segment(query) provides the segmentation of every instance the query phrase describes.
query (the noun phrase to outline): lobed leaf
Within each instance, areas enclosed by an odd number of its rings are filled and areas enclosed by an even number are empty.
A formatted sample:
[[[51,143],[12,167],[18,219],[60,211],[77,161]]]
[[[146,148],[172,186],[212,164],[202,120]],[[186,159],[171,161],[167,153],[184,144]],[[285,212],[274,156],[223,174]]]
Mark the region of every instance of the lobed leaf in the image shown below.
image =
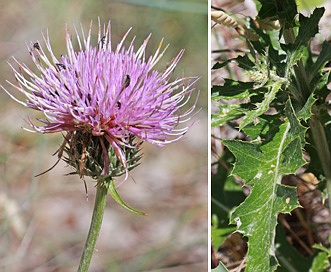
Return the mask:
[[[322,49],[315,63],[310,67],[309,72],[310,75],[314,75],[320,72],[323,67],[331,60],[331,44],[325,41],[322,44]]]
[[[224,228],[220,228],[212,227],[211,230],[211,236],[213,243],[213,244],[216,249],[220,247],[222,245],[229,235],[235,231],[235,227]]]
[[[312,272],[330,271],[330,265],[329,258],[330,256],[325,252],[319,252],[314,259],[312,266],[310,270]]]
[[[245,69],[245,70],[249,70],[253,68],[254,67],[254,63],[252,62],[248,56],[249,55],[245,55],[243,56],[239,56],[235,58],[229,59],[221,63],[219,62],[217,62],[213,65],[212,70],[220,69],[221,68],[227,65],[232,61],[237,63],[239,67]]]
[[[217,114],[212,114],[211,117],[211,126],[213,127],[218,126],[222,126],[227,124],[227,122],[237,119],[243,115],[243,110],[242,110],[240,105],[238,104],[223,104],[219,106],[219,113]]]
[[[229,272],[225,266],[221,261],[218,266],[215,268],[210,270],[213,272]]]
[[[297,115],[298,119],[302,119],[302,120],[306,121],[311,117],[312,113],[312,107],[316,101],[317,99],[315,98],[313,92],[309,97],[304,106],[298,113]]]
[[[251,82],[246,82],[238,81],[230,79],[225,79],[225,81],[223,85],[214,85],[211,90],[212,94],[217,93],[223,98],[221,99],[226,99],[228,96],[228,99],[245,99],[249,98],[248,91],[253,89],[255,83]]]
[[[254,122],[256,118],[265,113],[269,108],[271,103],[276,97],[276,95],[281,88],[284,82],[280,81],[274,81],[270,86],[269,91],[265,93],[263,101],[260,103],[256,103],[256,109],[251,111],[247,112],[244,119],[242,121],[239,126],[239,129],[243,129],[245,127],[249,124]]]
[[[294,27],[295,25],[294,19],[298,12],[297,11],[297,6],[295,0],[258,0],[261,4],[262,6],[259,11],[258,16],[259,19],[270,18],[277,19],[281,21],[282,21],[286,28]]]
[[[287,186],[281,184],[282,175],[295,173],[305,162],[302,155],[302,151],[306,129],[300,123],[295,114],[290,101],[288,101],[285,106],[286,120],[276,129],[270,129],[274,134],[271,140],[266,142],[247,142],[236,140],[223,140],[224,145],[233,153],[236,158],[236,162],[232,174],[244,179],[246,185],[251,185],[252,189],[250,194],[243,203],[236,208],[231,214],[230,223],[237,224],[237,230],[241,233],[249,238],[248,244],[247,263],[246,272],[255,271],[274,271],[278,264],[275,255],[275,247],[274,240],[278,213],[290,213],[294,208],[299,207],[297,197],[296,188]]]
[[[323,8],[316,8],[313,13],[310,17],[306,17],[300,13],[299,18],[300,25],[298,34],[296,38],[295,43],[296,48],[298,48],[303,45],[307,46],[309,41],[318,33],[318,26],[319,22],[325,11],[325,8],[321,7]]]

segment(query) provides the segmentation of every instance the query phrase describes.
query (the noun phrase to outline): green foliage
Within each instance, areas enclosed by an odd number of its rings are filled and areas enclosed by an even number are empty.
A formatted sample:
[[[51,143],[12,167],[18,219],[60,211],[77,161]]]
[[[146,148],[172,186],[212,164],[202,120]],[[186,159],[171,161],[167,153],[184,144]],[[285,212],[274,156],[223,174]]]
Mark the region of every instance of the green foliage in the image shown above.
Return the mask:
[[[331,257],[331,249],[329,248],[327,248],[321,245],[315,244],[314,247],[315,248],[319,250],[321,250],[316,254],[316,258],[315,256],[311,269],[311,272],[328,271],[331,269],[330,261],[329,260]],[[330,236],[329,239],[330,241]]]
[[[294,19],[297,14],[297,8],[295,0],[259,0],[260,4],[261,2],[261,7],[258,14],[258,18],[263,19],[268,18],[277,19],[281,21],[283,21],[285,28],[287,28],[295,26]]]
[[[232,174],[245,179],[247,185],[253,186],[250,194],[247,198],[241,205],[237,207],[231,215],[230,223],[237,224],[239,233],[240,232],[249,238],[249,250],[247,256],[247,271],[273,271],[277,263],[274,253],[275,251],[274,239],[278,213],[288,213],[300,205],[297,201],[295,188],[279,184],[283,174],[295,173],[305,162],[302,157],[302,139],[305,133],[305,129],[300,124],[294,114],[290,102],[287,102],[285,111],[288,116],[284,123],[279,126],[279,130],[268,143],[258,142],[254,143],[235,140],[224,140],[223,142],[235,156],[237,160]]]
[[[235,227],[229,227],[219,228],[218,219],[216,215],[214,215],[212,219],[211,237],[212,237],[214,247],[217,248],[219,248],[223,243],[226,239],[228,235],[235,231]]]
[[[281,28],[273,30],[263,30],[254,25],[252,18],[247,20],[248,26],[260,38],[246,41],[249,53],[217,63],[211,69],[218,70],[235,62],[244,75],[245,80],[224,78],[224,84],[212,86],[212,100],[218,102],[219,112],[212,115],[212,127],[229,125],[233,129],[237,129],[239,138],[221,141],[226,148],[220,160],[218,171],[212,178],[212,213],[223,219],[213,220],[212,238],[216,247],[221,246],[225,236],[231,231],[231,226],[226,226],[224,218],[229,218],[228,223],[237,225],[237,231],[248,239],[248,248],[245,271],[275,271],[281,264],[280,271],[307,271],[312,263],[311,271],[321,271],[329,267],[330,250],[323,247],[315,247],[321,250],[314,259],[305,259],[286,242],[285,235],[276,230],[279,214],[288,214],[300,206],[297,195],[297,188],[282,184],[283,176],[296,174],[299,169],[307,170],[322,178],[331,189],[331,161],[330,157],[331,141],[330,125],[331,121],[326,100],[330,92],[326,85],[331,81],[330,73],[324,70],[325,65],[331,61],[331,48],[329,43],[323,42],[319,53],[316,57],[311,51],[310,46],[312,40],[318,32],[318,24],[324,13],[325,8],[316,8],[309,17],[298,13],[295,0],[259,0],[258,9],[258,19],[269,20],[279,20]],[[231,178],[240,178],[250,191],[246,199],[238,198],[232,201],[232,205],[226,202],[227,196],[230,192],[225,189],[225,184],[229,183]],[[229,151],[234,157],[234,163],[227,159]],[[304,152],[309,159],[304,159]]]
[[[113,179],[107,177],[103,183],[104,183],[103,186],[104,186],[108,189],[107,190],[113,199],[121,206],[129,211],[138,215],[148,215],[145,213],[140,211],[133,208],[129,206],[123,201],[118,192],[114,183]]]
[[[228,271],[224,265],[224,264],[220,262],[218,266],[214,269],[210,270],[213,272],[228,272]]]

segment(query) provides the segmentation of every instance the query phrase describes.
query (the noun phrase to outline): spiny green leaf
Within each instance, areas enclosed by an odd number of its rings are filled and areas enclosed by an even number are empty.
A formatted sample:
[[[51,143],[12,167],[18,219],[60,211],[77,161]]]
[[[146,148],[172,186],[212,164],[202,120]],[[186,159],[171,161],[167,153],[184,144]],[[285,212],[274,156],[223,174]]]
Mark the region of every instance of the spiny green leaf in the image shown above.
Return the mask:
[[[331,256],[331,249],[324,246],[320,244],[315,244],[314,243],[313,248],[318,249],[326,253],[330,256]],[[330,236],[329,237],[330,239]]]
[[[237,229],[234,227],[224,228],[220,228],[212,227],[211,230],[211,236],[213,244],[215,249],[217,249],[222,245],[229,235],[235,231]]]
[[[222,62],[217,62],[213,65],[212,70],[214,70],[222,68],[228,64],[231,60],[226,60],[228,61],[225,61],[221,63]]]
[[[316,61],[312,66],[313,67],[309,67],[309,71],[310,77],[311,78],[316,74],[321,71],[321,70],[326,64],[328,62],[331,60],[331,44],[325,41],[322,44],[322,49]]]
[[[285,114],[290,123],[290,129],[291,127],[290,134],[288,135],[291,139],[292,137],[300,139],[300,141],[303,148],[305,144],[305,135],[307,128],[302,126],[299,119],[296,116],[291,103],[291,101],[290,99],[286,102],[285,107]],[[285,173],[288,174],[290,173]]]
[[[280,44],[282,49],[287,52],[288,57],[286,61],[287,65],[287,75],[289,72],[297,62],[303,58],[307,52],[307,45],[310,40],[318,33],[318,24],[320,19],[324,12],[324,8],[317,8],[311,16],[312,17],[306,17],[300,14],[300,23],[299,32],[294,43],[284,44]],[[309,67],[309,73],[311,73],[311,67]],[[316,69],[317,67],[313,68]],[[311,75],[314,76],[314,74]]]
[[[312,113],[312,107],[316,101],[316,97],[315,99],[313,92],[309,97],[304,106],[298,113],[297,116],[298,119],[302,119],[302,120],[306,121],[311,117]]]
[[[295,44],[296,48],[298,48],[303,45],[305,45],[305,47],[310,40],[310,39],[314,37],[318,32],[318,25],[321,18],[324,13],[325,9],[325,8],[321,7],[323,8],[316,8],[313,13],[310,17],[305,17],[304,15],[300,14],[299,16],[299,20],[300,24],[298,36],[296,37]]]
[[[218,266],[210,271],[214,272],[228,272],[227,268],[225,266],[221,261]]]
[[[215,63],[211,70],[214,70],[219,69],[225,66],[232,61],[237,63],[239,67],[245,69],[245,70],[249,70],[253,68],[254,67],[254,63],[252,62],[248,56],[249,55],[245,55],[243,56],[239,56],[236,58],[229,59],[221,63],[219,62]]]
[[[270,141],[270,136],[273,136],[277,131],[280,124],[280,119],[275,115],[269,116],[271,115],[263,115],[262,117],[258,117],[255,124],[252,123],[246,126],[243,130],[252,140],[255,140],[259,138],[260,140],[266,142]]]
[[[311,87],[315,94],[323,101],[325,101],[325,100],[330,93],[330,89],[328,87],[328,83],[331,82],[331,71],[328,71],[320,77],[318,74],[311,82],[312,87]],[[315,82],[316,79],[317,83],[317,84]],[[317,86],[315,86],[316,84]]]
[[[302,155],[303,142],[306,130],[300,123],[296,116],[289,100],[285,107],[286,119],[278,128],[270,141],[266,142],[246,142],[235,140],[224,140],[223,142],[234,155],[237,159],[232,174],[237,176],[243,179],[247,185],[251,185],[252,189],[250,194],[242,204],[235,209],[231,215],[230,223],[237,223],[238,231],[249,238],[248,244],[247,263],[246,272],[255,271],[274,271],[278,265],[275,255],[275,248],[274,239],[278,213],[290,213],[294,208],[299,207],[297,197],[296,188],[283,185],[280,183],[282,175],[295,173],[305,162]]]
[[[239,99],[241,98],[246,99],[247,97],[247,91],[254,88],[254,83],[252,82],[246,82],[238,81],[230,79],[225,79],[225,81],[223,85],[216,85],[212,86],[212,94],[214,93],[218,93],[224,99],[226,98],[224,97],[229,97],[231,99]],[[240,96],[242,93],[242,97]]]
[[[249,124],[254,122],[256,118],[263,114],[264,113],[268,110],[271,102],[275,99],[276,95],[281,88],[284,82],[280,81],[275,81],[270,86],[269,91],[265,93],[264,99],[261,103],[257,103],[256,105],[256,109],[247,113],[246,113],[245,117],[241,123],[240,124],[239,129],[242,129]]]
[[[211,117],[211,126],[213,127],[218,126],[222,126],[227,124],[227,122],[238,119],[242,116],[244,111],[239,104],[223,104],[219,106],[219,113],[217,114],[212,114]]]
[[[329,257],[327,253],[325,252],[319,252],[314,259],[313,264],[310,270],[312,272],[330,271],[326,269],[330,268],[330,263],[328,257]]]
[[[297,47],[293,44],[281,44],[281,48],[285,51],[287,52],[286,65],[287,63],[285,70],[285,77],[289,77],[290,74],[293,68],[297,63],[300,59],[301,61],[305,55],[306,48],[302,46],[303,47]]]
[[[279,43],[276,45],[280,47],[276,49],[273,47],[269,47],[268,55],[269,57],[271,69],[274,67],[276,68],[276,72],[279,76],[283,77],[285,76],[286,66],[286,55],[284,51],[282,49],[281,51],[280,43]]]
[[[223,154],[221,156],[220,160],[217,164],[217,173],[211,177],[211,201],[212,223],[214,227],[221,228],[225,228],[229,227],[228,216],[231,210],[235,207],[239,205],[245,198],[245,196],[240,185],[235,180],[233,176],[229,176],[232,167],[231,166],[234,161],[234,157],[228,150],[224,150]]]
[[[294,27],[295,25],[294,19],[297,14],[297,6],[295,0],[258,0],[261,4],[262,5],[259,11],[258,16],[259,19],[270,18],[278,19],[283,22],[286,28]]]
[[[329,95],[330,91],[327,86],[330,80],[330,71],[328,71],[322,74],[317,73],[312,79],[310,83],[310,87],[313,93],[315,93],[317,97],[321,97],[323,101]]]

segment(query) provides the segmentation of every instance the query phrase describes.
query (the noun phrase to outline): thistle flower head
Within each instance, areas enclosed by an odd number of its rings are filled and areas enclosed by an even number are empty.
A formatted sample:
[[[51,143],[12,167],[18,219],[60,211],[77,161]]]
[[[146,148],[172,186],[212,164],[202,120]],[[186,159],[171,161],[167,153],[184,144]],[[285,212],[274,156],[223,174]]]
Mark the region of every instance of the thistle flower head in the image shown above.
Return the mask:
[[[101,175],[114,176],[122,174],[137,165],[140,158],[138,154],[141,143],[145,141],[160,146],[176,141],[186,133],[190,126],[178,127],[179,123],[185,123],[190,120],[195,109],[196,101],[188,109],[184,110],[194,90],[195,77],[182,77],[171,80],[173,72],[183,54],[183,50],[173,59],[169,62],[164,70],[160,72],[152,69],[161,58],[168,46],[162,49],[162,39],[154,55],[146,57],[146,48],[151,35],[149,35],[138,49],[134,49],[133,40],[127,48],[123,45],[130,31],[130,29],[113,51],[111,42],[110,23],[102,27],[99,20],[98,29],[98,37],[96,41],[92,42],[92,22],[86,36],[82,28],[81,34],[74,27],[78,46],[76,52],[70,32],[66,28],[66,40],[67,52],[59,57],[54,55],[48,34],[43,35],[43,43],[35,42],[28,45],[29,52],[38,72],[34,72],[26,65],[21,63],[14,58],[14,64],[10,64],[17,82],[9,84],[25,96],[27,100],[23,101],[18,99],[10,92],[2,87],[11,97],[24,106],[40,111],[44,114],[45,119],[38,119],[43,125],[37,125],[30,120],[26,121],[31,127],[30,131],[45,133],[64,132],[64,141],[57,155],[74,167],[80,176],[88,175],[96,178]]]

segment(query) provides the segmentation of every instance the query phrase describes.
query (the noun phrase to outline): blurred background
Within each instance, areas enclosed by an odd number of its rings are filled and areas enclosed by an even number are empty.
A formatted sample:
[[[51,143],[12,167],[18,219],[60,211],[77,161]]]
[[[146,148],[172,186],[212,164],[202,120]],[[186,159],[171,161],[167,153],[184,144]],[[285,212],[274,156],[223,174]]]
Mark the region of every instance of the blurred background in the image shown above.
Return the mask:
[[[7,62],[13,56],[33,68],[26,44],[42,39],[42,33],[48,30],[54,52],[58,56],[66,53],[65,34],[65,23],[73,31],[72,24],[79,26],[81,22],[86,32],[92,19],[96,25],[98,16],[103,23],[111,20],[113,45],[117,44],[128,29],[133,27],[126,44],[136,35],[135,47],[137,48],[148,34],[153,33],[147,49],[147,55],[154,53],[161,38],[165,37],[165,44],[170,43],[170,47],[158,66],[161,70],[183,47],[186,52],[175,71],[176,76],[201,76],[196,88],[201,90],[198,107],[203,109],[193,118],[200,121],[187,133],[185,140],[160,148],[144,143],[142,164],[130,173],[134,180],[129,179],[118,189],[122,197],[129,205],[150,215],[145,217],[133,214],[123,209],[109,197],[100,234],[89,271],[101,272],[106,271],[157,271],[161,272],[207,271],[207,213],[207,31],[207,15],[208,5],[206,0],[160,0],[84,1],[46,0],[8,1],[0,0],[0,84],[10,91],[14,91],[5,80],[15,81]],[[62,161],[51,171],[39,177],[33,177],[51,167],[56,161],[56,156],[52,156],[62,142],[62,136],[58,134],[43,135],[26,132],[20,128],[26,126],[24,119],[37,117],[36,113],[20,105],[11,99],[1,89],[0,97],[0,271],[20,272],[25,271],[76,271],[87,234],[93,207],[95,193],[94,182],[86,178],[89,198],[87,202],[83,181],[77,176],[66,176],[72,170]]]

